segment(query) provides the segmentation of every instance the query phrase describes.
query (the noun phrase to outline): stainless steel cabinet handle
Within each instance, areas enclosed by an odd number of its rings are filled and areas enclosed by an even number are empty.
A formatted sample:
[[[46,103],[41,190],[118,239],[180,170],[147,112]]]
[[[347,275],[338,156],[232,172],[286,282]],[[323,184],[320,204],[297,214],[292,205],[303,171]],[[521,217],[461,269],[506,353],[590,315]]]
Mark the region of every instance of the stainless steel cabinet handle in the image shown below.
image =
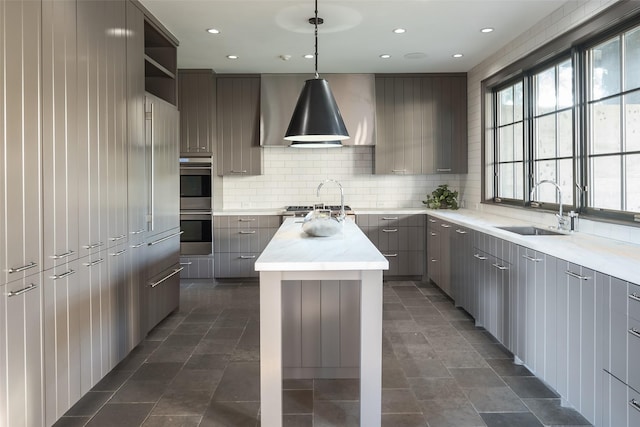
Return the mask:
[[[155,282],[150,283],[149,286],[152,288],[154,288],[165,281],[182,271],[185,267],[181,267],[177,269],[174,269],[172,273],[169,274],[163,278]]]
[[[452,226],[448,224],[441,224],[441,227],[445,228],[449,228]]]
[[[122,254],[126,253],[127,250],[125,249],[119,251],[114,253],[110,253],[109,255],[115,257],[121,256]]]
[[[131,235],[135,235],[143,233],[147,230],[145,229],[141,229],[139,230],[130,232]]]
[[[398,229],[383,229],[382,231],[386,233],[394,233],[398,231]]]
[[[13,268],[8,269],[8,273],[15,273],[20,272],[36,267],[38,264],[34,262],[30,262],[30,263],[24,266]]]
[[[640,331],[638,330],[634,327],[632,327],[628,332],[634,336],[638,338],[640,338]]]
[[[184,231],[180,231],[180,232],[172,234],[172,235],[162,238],[153,242],[148,243],[148,246],[152,246],[160,243],[173,238],[179,236],[184,233]]]
[[[124,239],[126,236],[126,234],[122,234],[122,235],[114,237],[110,237],[109,240],[112,241],[116,241]]]
[[[496,268],[497,268],[502,271],[504,270],[508,270],[508,267],[495,263],[491,265]]]
[[[432,259],[429,261],[433,262],[437,262],[439,260],[435,259]]]
[[[134,248],[139,248],[146,245],[146,244],[147,243],[143,242],[135,245],[133,245],[129,247],[136,249]]]
[[[250,255],[252,256],[246,255],[242,255],[238,258],[243,259],[254,259],[257,257],[254,255]]]
[[[488,258],[483,256],[482,256],[479,254],[474,254],[474,257],[480,260],[485,260]]]
[[[256,220],[256,218],[239,218],[238,221],[241,222],[251,222]]]
[[[83,265],[89,267],[97,265],[104,262],[105,261],[104,258],[101,258],[94,261],[87,263],[83,263]]]
[[[455,233],[463,234],[467,234],[467,231],[466,231],[459,229],[454,230],[457,232]]]
[[[406,169],[395,169],[391,171],[394,173],[401,173],[406,172]]]
[[[437,221],[433,219],[429,218],[428,217],[428,221],[432,223],[436,223]]]
[[[640,302],[640,296],[635,293],[633,293],[629,295],[629,298],[636,301]]]
[[[633,408],[639,411],[640,411],[640,402],[633,398],[629,403]]]
[[[233,174],[246,174],[247,172],[247,170],[242,170],[238,171],[234,170],[229,171]]]
[[[49,256],[52,259],[60,259],[65,258],[74,254],[76,252],[72,250],[71,250],[67,252],[62,254]]]
[[[580,275],[571,271],[567,270],[566,272],[565,270],[565,274],[571,277],[577,278],[577,279],[581,280],[585,280],[585,281],[590,279],[590,277]]]
[[[452,169],[450,168],[437,168],[436,171],[439,172],[451,172]]]
[[[437,233],[431,232],[430,231],[430,235],[433,236],[437,236]]]
[[[257,232],[254,230],[250,230],[252,231],[239,231],[239,234],[254,234]]]
[[[398,217],[383,217],[382,220],[389,221],[394,220],[398,220]]]
[[[396,253],[392,254],[382,254],[383,256],[388,257],[396,257],[399,255]]]
[[[7,296],[10,297],[17,296],[25,293],[37,288],[37,285],[32,283],[28,286],[19,290],[15,291],[11,291],[7,293]]]
[[[542,259],[530,257],[531,256],[525,255],[523,253],[522,257],[530,261],[535,262],[541,262],[542,260]]]
[[[99,242],[92,244],[83,246],[84,249],[93,249],[99,247],[103,245],[103,242]]]
[[[180,211],[180,215],[212,215],[212,211]]]
[[[65,278],[74,274],[75,274],[75,271],[71,269],[70,270],[64,273],[63,274],[50,276],[51,279],[56,280]]]
[[[189,266],[187,265],[191,265],[194,263],[192,262],[180,262],[180,265],[185,265]]]

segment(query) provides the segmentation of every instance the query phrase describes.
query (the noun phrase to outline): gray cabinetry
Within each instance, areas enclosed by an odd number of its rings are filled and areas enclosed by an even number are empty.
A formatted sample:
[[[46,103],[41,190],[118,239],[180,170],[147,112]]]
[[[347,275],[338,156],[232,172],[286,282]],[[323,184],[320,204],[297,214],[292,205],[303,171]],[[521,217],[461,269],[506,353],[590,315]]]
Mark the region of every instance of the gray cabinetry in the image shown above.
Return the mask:
[[[267,216],[256,215],[258,216],[214,216],[214,277],[222,278],[259,277],[255,269],[255,261],[274,235],[280,224],[279,216],[265,215]]]
[[[601,368],[595,368],[602,363],[600,359],[601,352],[597,345],[598,332],[602,322],[597,316],[596,303],[599,299],[594,271],[578,265],[558,260],[557,265],[556,290],[556,330],[557,381],[556,390],[574,407],[591,422],[595,422],[596,404],[600,402],[601,387],[596,382],[596,373],[602,373]]]
[[[377,248],[389,260],[389,269],[383,272],[386,277],[403,276],[422,276],[424,259],[425,243],[424,235],[425,231],[424,222],[424,215],[390,214],[386,215],[357,215],[357,224]]]
[[[451,234],[452,224],[430,216],[427,216],[427,269],[428,277],[442,289],[447,295],[452,296],[451,281]]]
[[[43,10],[42,23],[43,39],[51,41],[47,48],[42,50],[42,106],[43,110],[42,125],[42,135],[43,213],[43,224],[44,270],[48,269],[59,263],[78,258],[78,179],[77,175],[78,163],[78,143],[76,129],[77,106],[76,85],[76,0],[44,0],[42,4]]]
[[[640,286],[614,278],[607,280],[607,277],[598,273],[596,277],[598,288],[602,290],[601,297],[602,322],[600,322],[603,334],[602,347],[603,385],[603,408],[602,412],[603,426],[609,427],[618,426],[628,427],[640,425],[640,374],[637,368],[637,362],[640,358]]]
[[[5,285],[0,285],[0,366],[4,369],[0,380],[0,426],[11,426],[39,427],[44,424],[43,378],[42,361],[42,295],[41,276],[37,274],[26,278],[16,280]]]
[[[150,159],[150,213],[151,222],[149,235],[152,235],[170,230],[179,226],[179,154],[178,135],[179,119],[176,107],[157,97],[147,93],[146,100],[146,136]]]
[[[81,350],[80,321],[81,291],[78,272],[78,260],[54,267],[44,273],[43,298],[43,316],[45,399],[46,424],[51,425],[82,397],[81,387]]]
[[[201,70],[179,69],[178,74],[178,108],[180,112],[180,155],[207,154],[212,154],[215,140],[215,82],[213,70]]]
[[[176,79],[177,65],[177,41],[169,38],[165,31],[158,26],[155,21],[149,20],[145,20],[144,25],[144,63],[145,87],[146,91],[164,100],[170,104],[176,105],[177,89]]]
[[[548,255],[522,246],[517,246],[517,279],[511,283],[511,333],[512,351],[528,368],[552,387],[557,387],[556,335],[557,331],[556,324],[557,311],[556,304],[556,259]]]
[[[467,173],[467,163],[466,76],[457,74],[445,75],[376,75],[376,125],[375,174],[421,174],[444,173]]]
[[[450,252],[451,254],[451,285],[452,297],[456,305],[462,307],[470,314],[475,317],[477,313],[477,302],[478,298],[473,271],[473,253],[474,233],[472,230],[454,224],[450,230],[451,242]]]
[[[3,167],[0,173],[0,195],[2,227],[1,274],[3,283],[20,279],[41,269],[42,264],[41,177],[40,169],[41,148],[41,121],[42,117],[40,92],[41,84],[41,1],[4,1],[0,3],[0,18],[4,24],[0,27],[0,42],[4,46],[0,60],[0,79],[5,83],[0,94],[0,133],[2,137],[0,153],[0,161]]]
[[[216,80],[217,90],[216,94],[217,159],[218,175],[260,175],[262,171],[262,150],[259,145],[260,95],[260,76],[218,76]]]

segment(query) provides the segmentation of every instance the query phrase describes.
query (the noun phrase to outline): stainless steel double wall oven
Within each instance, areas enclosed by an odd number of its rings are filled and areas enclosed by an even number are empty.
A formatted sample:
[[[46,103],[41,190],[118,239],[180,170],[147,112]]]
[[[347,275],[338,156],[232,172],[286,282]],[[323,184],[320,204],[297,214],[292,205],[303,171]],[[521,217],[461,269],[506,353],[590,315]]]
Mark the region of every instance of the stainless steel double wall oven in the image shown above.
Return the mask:
[[[181,236],[181,255],[211,255],[213,239],[212,228],[212,183],[213,161],[212,157],[181,157],[180,162],[180,225],[183,232]]]

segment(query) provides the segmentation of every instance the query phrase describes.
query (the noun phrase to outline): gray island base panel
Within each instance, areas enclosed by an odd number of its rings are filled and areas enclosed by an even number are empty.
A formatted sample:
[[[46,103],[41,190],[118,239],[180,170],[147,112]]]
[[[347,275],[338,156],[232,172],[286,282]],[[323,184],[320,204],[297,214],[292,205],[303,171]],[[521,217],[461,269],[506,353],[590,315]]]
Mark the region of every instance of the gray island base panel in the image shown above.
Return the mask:
[[[263,425],[274,427],[282,427],[282,382],[283,378],[282,355],[282,282],[288,280],[355,280],[361,283],[360,306],[360,426],[381,427],[382,353],[382,271],[389,268],[388,262],[352,220],[346,220],[342,232],[330,237],[309,237],[302,230],[301,219],[291,218],[285,221],[256,262],[255,269],[260,272],[260,344],[261,406],[261,417]]]

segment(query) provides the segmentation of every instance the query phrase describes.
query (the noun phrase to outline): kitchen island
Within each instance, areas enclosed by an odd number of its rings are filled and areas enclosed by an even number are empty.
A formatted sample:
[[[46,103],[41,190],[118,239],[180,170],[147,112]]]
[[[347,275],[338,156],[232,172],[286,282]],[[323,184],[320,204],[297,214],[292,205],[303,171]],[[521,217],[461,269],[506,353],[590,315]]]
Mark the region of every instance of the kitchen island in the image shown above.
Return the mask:
[[[352,280],[360,282],[360,425],[370,427],[380,427],[381,421],[382,314],[383,293],[382,286],[382,271],[388,269],[388,262],[351,219],[345,220],[342,232],[330,237],[309,237],[302,230],[302,221],[298,218],[289,218],[284,222],[255,263],[255,269],[260,272],[260,326],[261,424],[271,427],[282,427],[282,301],[283,281],[296,280]]]

